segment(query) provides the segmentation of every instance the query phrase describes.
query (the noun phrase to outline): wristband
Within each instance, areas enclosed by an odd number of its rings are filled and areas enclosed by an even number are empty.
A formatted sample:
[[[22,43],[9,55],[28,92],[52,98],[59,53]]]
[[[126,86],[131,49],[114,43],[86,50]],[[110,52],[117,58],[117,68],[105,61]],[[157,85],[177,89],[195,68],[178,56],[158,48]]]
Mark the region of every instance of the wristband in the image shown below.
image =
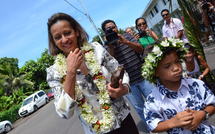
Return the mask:
[[[209,119],[210,115],[209,116],[210,113],[204,110],[201,110],[205,112],[205,116],[204,120],[205,120]]]

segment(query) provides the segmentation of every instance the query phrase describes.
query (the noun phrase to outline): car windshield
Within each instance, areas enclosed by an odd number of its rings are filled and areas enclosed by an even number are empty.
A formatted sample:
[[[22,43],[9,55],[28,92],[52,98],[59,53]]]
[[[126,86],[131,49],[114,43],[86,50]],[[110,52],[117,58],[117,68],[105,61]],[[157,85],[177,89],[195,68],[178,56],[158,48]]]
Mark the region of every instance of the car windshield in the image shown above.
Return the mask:
[[[52,90],[48,90],[48,93],[53,93]]]
[[[27,105],[28,104],[32,101],[33,97],[31,97],[27,99],[23,102],[23,106]]]

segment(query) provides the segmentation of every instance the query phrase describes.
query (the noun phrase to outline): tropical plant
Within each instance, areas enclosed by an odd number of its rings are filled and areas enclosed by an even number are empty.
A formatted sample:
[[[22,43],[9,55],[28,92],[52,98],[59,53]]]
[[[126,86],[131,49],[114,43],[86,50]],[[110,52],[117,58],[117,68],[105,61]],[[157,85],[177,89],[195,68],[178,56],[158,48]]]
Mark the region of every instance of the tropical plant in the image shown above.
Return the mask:
[[[201,31],[200,30],[198,17],[196,15],[195,10],[198,8],[197,5],[194,0],[177,0],[180,7],[182,11],[184,18],[184,26],[186,34],[190,42],[195,48],[198,54],[199,54],[204,57],[204,58],[206,62],[206,59],[202,43],[201,44],[200,37],[202,37],[203,36]],[[214,83],[215,81],[215,77],[211,74],[213,73],[209,73],[206,78],[206,80],[210,83]],[[204,68],[201,67],[201,71],[203,71]],[[172,0],[171,1],[172,3]]]
[[[18,75],[18,62],[15,64],[6,63],[2,62],[3,64],[0,65],[0,86],[2,90],[3,88],[5,95],[10,96],[13,92],[14,91],[22,87],[28,87],[33,86],[33,83],[30,81],[26,80],[24,76],[22,75]],[[6,60],[7,62],[7,58],[4,58],[4,60],[1,59],[1,61],[2,61]]]
[[[46,81],[46,68],[50,66],[54,63],[54,57],[48,54],[48,50],[46,48],[45,50],[41,55],[41,56],[37,61],[31,60],[28,61],[24,66],[20,68],[20,74],[25,74],[25,78],[28,80],[32,81],[34,83],[34,87],[31,89],[34,91],[40,89],[41,87],[45,87],[48,88]],[[40,84],[43,83],[42,85]],[[45,82],[46,84],[44,84]]]
[[[4,111],[10,108],[11,107],[12,107],[21,103],[23,100],[24,99],[29,95],[33,93],[34,92],[28,92],[24,93],[23,90],[24,89],[19,89],[15,91],[9,96],[1,96],[0,99],[0,105],[1,103],[0,107],[0,111]]]
[[[194,5],[196,4],[191,4],[195,2],[192,0],[178,0],[178,4],[179,4],[181,9],[184,16],[184,26],[187,37],[192,45],[194,46],[198,53],[204,57],[205,59],[205,53],[204,55],[203,47],[200,41],[200,37],[199,33],[201,33],[199,27],[198,21],[195,14],[194,13],[193,9],[192,11]]]

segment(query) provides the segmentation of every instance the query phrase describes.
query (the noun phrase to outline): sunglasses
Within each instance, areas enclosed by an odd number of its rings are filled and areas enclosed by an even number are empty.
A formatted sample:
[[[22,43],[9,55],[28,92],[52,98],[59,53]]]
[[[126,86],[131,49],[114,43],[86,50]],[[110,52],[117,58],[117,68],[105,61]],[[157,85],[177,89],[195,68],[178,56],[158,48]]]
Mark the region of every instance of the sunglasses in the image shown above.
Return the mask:
[[[168,13],[164,14],[162,14],[162,17],[168,16],[170,14]]]
[[[111,26],[109,27],[105,28],[107,29],[113,29],[117,27],[115,26]]]
[[[147,22],[143,22],[136,25],[139,27],[142,25],[145,25],[146,23]]]

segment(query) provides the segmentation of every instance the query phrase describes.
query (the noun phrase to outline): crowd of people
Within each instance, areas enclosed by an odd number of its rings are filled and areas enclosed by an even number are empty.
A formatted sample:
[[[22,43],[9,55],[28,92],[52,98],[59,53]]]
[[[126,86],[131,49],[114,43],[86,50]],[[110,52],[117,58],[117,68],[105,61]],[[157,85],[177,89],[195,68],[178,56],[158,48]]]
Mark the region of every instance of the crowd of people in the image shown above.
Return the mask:
[[[163,38],[159,39],[158,35],[151,29],[147,25],[146,19],[140,17],[135,20],[135,30],[131,27],[126,28],[125,33],[120,35],[116,23],[112,20],[104,20],[101,27],[105,34],[106,44],[102,45],[96,42],[88,43],[88,35],[79,23],[70,15],[63,13],[57,13],[51,16],[48,21],[48,26],[49,48],[50,54],[56,57],[54,64],[47,69],[47,82],[54,92],[55,98],[54,104],[58,115],[67,119],[74,115],[75,110],[78,114],[85,134],[138,134],[139,132],[130,111],[128,100],[140,117],[146,133],[155,132],[167,132],[171,134],[189,134],[193,133],[198,134],[211,134],[215,133],[215,127],[208,123],[207,119],[215,113],[215,97],[210,86],[204,78],[209,74],[210,69],[203,57],[197,54],[194,48],[187,38],[181,20],[176,18],[171,17],[169,10],[165,9],[160,12],[164,20],[164,24],[162,28]],[[120,72],[119,79],[116,86],[112,86],[113,73]],[[203,71],[199,70],[202,66]]]

